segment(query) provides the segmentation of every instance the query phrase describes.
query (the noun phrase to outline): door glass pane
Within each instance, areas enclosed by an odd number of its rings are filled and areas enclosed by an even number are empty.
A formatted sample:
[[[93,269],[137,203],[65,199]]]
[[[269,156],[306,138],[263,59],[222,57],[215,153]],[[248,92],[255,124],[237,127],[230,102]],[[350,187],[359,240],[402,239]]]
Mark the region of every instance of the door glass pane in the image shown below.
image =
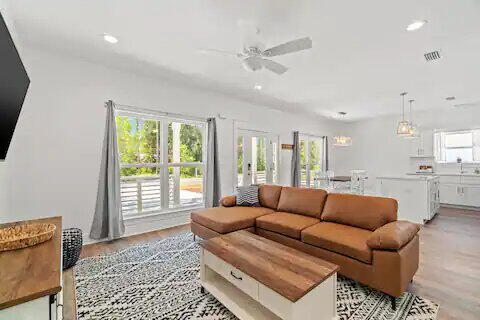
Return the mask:
[[[308,185],[306,172],[307,162],[307,156],[306,152],[307,142],[306,140],[300,140],[300,160],[301,178],[300,185],[304,187],[307,187]]]
[[[266,183],[266,137],[252,137],[252,161],[253,159],[252,168],[252,184],[261,184]]]
[[[169,163],[194,162],[202,162],[202,158],[203,152],[202,148],[203,142],[203,127],[199,125],[181,123],[179,122],[171,122],[168,126],[168,157]]]
[[[174,208],[186,206],[199,205],[203,204],[203,171],[201,167],[183,166],[178,167],[168,167],[169,177],[169,207]]]
[[[309,162],[310,176],[312,180],[314,176],[315,178],[315,173],[322,170],[322,141],[317,139],[311,139],[309,142]]]
[[[243,165],[244,161],[243,146],[243,142],[244,138],[240,135],[237,139],[237,182],[238,186],[243,186]]]

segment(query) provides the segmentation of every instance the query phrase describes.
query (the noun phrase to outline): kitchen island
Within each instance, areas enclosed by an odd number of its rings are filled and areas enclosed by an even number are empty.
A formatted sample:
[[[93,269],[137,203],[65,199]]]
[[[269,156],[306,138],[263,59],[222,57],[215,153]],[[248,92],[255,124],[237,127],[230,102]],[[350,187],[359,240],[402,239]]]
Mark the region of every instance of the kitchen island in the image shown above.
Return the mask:
[[[393,198],[398,201],[398,220],[407,220],[414,223],[423,224],[427,221],[433,218],[438,211],[440,203],[439,186],[439,177],[432,175],[401,175],[393,176],[385,176],[377,177],[377,194],[381,196]]]

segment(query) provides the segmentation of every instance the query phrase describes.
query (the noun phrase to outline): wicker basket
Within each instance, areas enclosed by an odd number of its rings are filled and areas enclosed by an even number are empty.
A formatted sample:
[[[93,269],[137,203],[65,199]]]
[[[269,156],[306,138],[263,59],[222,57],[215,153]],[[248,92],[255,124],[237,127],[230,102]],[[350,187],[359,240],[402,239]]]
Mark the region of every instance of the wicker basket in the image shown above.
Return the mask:
[[[76,228],[63,229],[62,239],[63,241],[63,270],[67,269],[75,265],[79,258],[82,249],[83,239],[82,230]]]
[[[0,252],[11,250],[15,250],[36,245],[49,240],[53,237],[56,227],[54,224],[46,223],[34,223],[28,224],[20,224],[2,228],[0,230]]]

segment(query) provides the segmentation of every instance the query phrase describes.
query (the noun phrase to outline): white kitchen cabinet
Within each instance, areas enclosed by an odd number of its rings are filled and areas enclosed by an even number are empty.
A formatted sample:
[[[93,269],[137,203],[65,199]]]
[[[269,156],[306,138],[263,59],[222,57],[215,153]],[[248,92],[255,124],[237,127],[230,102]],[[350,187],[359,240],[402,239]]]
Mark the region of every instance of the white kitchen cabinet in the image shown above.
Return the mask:
[[[460,174],[455,176],[440,176],[440,203],[457,206],[480,207],[480,177],[461,176]]]
[[[440,183],[440,201],[442,204],[457,205],[464,205],[464,201],[462,193],[460,184],[444,183]]]
[[[420,137],[410,140],[410,157],[433,157],[433,131],[429,130],[425,130],[420,133]]]
[[[463,199],[463,205],[473,207],[480,207],[480,185],[471,185],[465,184],[461,186],[461,191]]]

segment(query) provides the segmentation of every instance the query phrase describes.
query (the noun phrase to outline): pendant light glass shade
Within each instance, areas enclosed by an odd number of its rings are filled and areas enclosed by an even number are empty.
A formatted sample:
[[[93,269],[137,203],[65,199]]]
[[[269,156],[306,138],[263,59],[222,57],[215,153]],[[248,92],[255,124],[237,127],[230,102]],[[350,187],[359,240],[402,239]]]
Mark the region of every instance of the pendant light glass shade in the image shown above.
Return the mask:
[[[335,136],[333,145],[336,146],[340,146],[342,147],[347,146],[351,146],[352,144],[352,139],[351,137],[343,136]]]
[[[407,121],[400,121],[397,128],[397,135],[399,136],[406,137],[410,135],[410,123]]]
[[[402,94],[401,92],[402,100],[402,121],[399,122],[397,128],[397,135],[403,137],[409,136],[410,134],[410,124],[409,122],[405,120],[405,113],[404,106],[405,96],[407,93],[408,92],[403,92]]]
[[[352,138],[347,136],[340,135],[338,136],[334,136],[333,146],[343,147],[347,147],[352,145]],[[346,113],[347,112],[338,112],[340,120],[341,119],[345,119]]]

